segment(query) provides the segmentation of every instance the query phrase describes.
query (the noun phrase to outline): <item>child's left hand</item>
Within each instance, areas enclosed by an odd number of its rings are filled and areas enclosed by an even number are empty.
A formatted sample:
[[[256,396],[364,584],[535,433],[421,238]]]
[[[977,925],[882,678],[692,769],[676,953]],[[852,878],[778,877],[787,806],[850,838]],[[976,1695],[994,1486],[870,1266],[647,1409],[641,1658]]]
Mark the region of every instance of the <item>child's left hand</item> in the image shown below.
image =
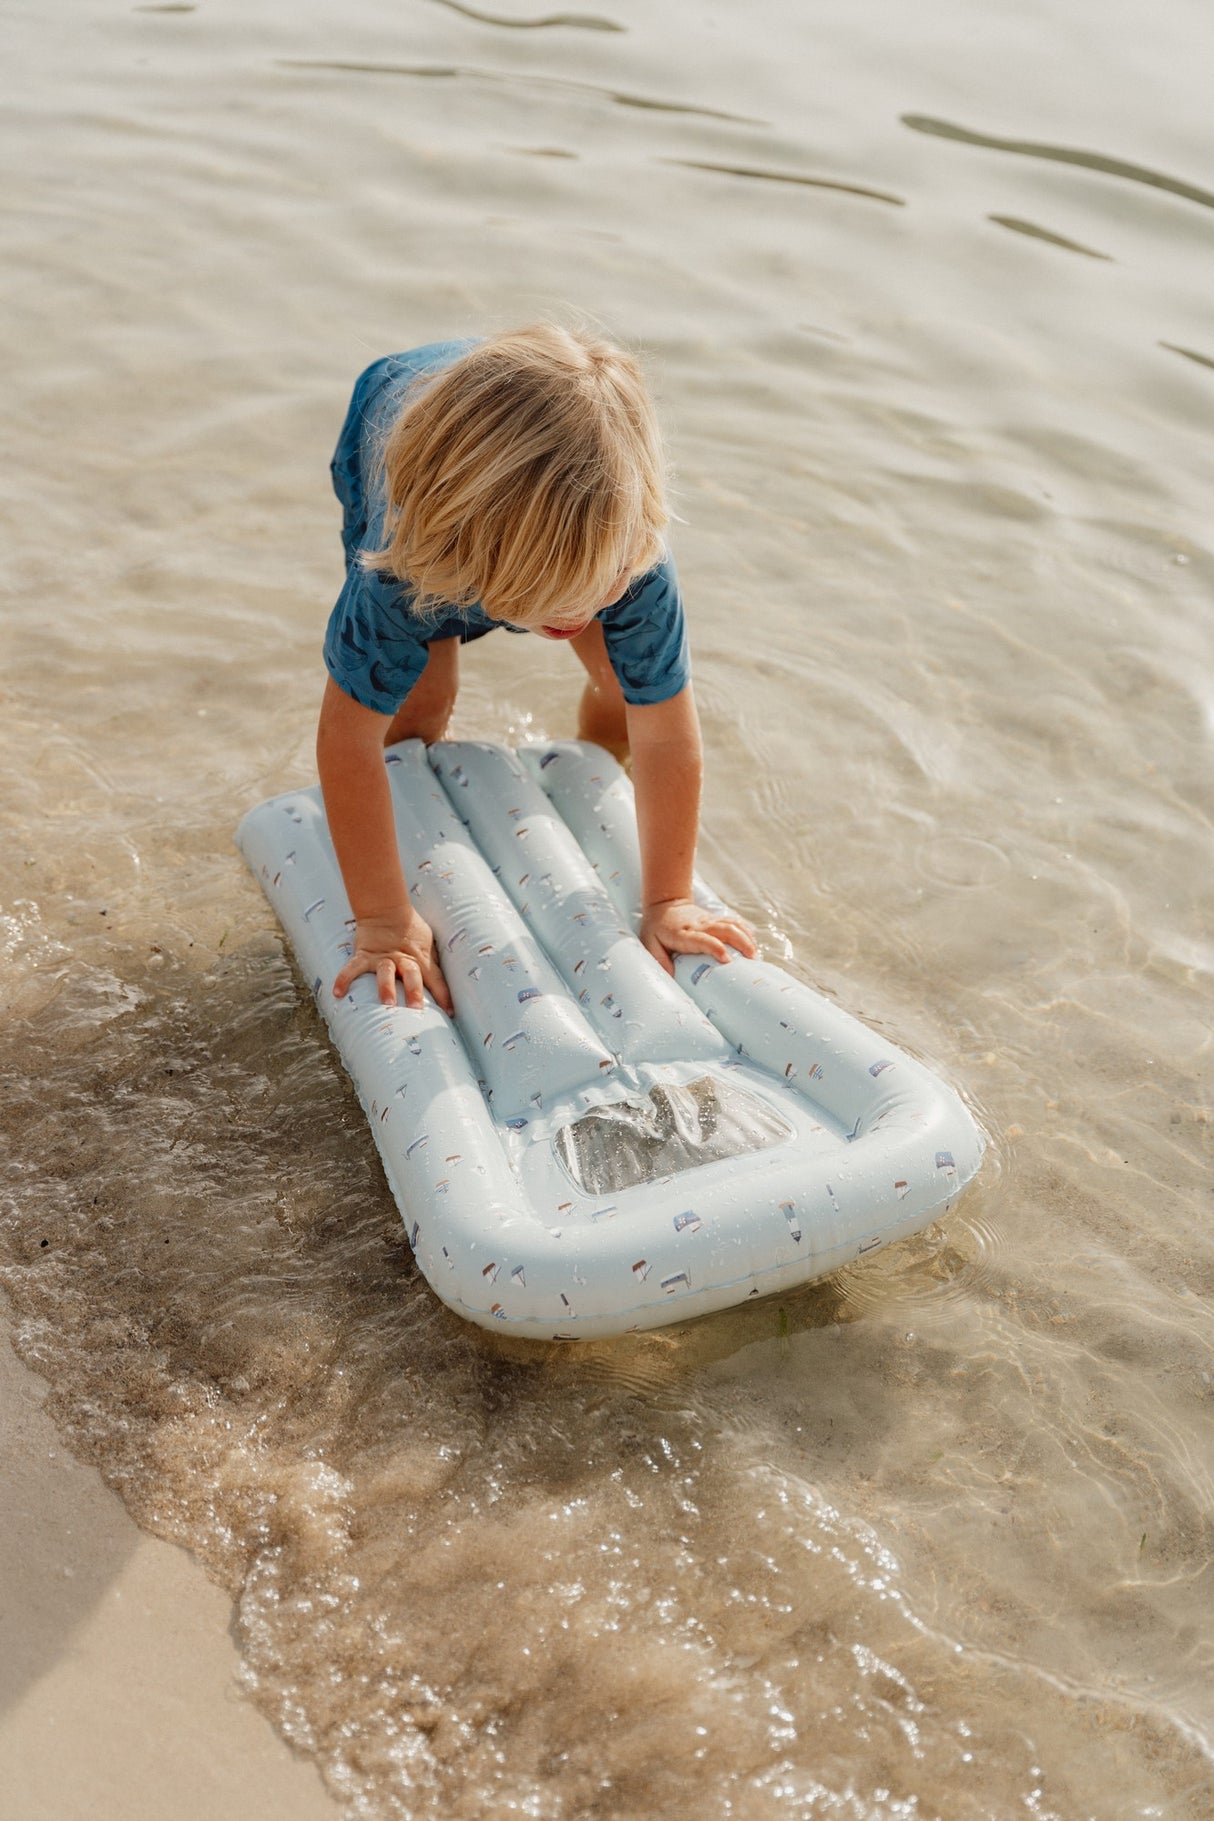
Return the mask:
[[[688,899],[674,899],[647,906],[643,912],[640,937],[643,944],[669,974],[674,974],[673,956],[680,953],[702,953],[725,964],[731,960],[731,949],[749,959],[758,952],[753,926],[733,913],[709,911]]]

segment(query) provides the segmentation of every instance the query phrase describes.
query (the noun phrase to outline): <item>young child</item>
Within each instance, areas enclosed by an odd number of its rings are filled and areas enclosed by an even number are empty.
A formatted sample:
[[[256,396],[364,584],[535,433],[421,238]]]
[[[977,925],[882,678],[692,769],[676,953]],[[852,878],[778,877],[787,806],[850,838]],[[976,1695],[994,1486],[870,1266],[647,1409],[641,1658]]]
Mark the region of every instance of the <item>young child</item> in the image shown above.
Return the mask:
[[[442,738],[457,694],[459,646],[498,628],[569,642],[587,672],[577,734],[632,759],[643,877],[642,942],[670,973],[677,952],[754,955],[754,935],[744,920],[703,910],[691,899],[702,771],[699,725],[692,696],[682,601],[662,535],[667,521],[660,442],[651,400],[633,357],[604,341],[538,324],[478,342],[439,343],[377,361],[358,380],[331,468],[341,506],[348,575],[329,622],[324,653],[329,674],[318,729],[317,756],[329,826],[357,924],[354,954],[333,983],[339,998],[362,973],[375,973],[382,1002],[394,1003],[398,977],[410,1007],[421,1009],[423,987],[449,1012],[452,1004],[430,928],[409,899],[394,833],[383,747],[408,737]]]

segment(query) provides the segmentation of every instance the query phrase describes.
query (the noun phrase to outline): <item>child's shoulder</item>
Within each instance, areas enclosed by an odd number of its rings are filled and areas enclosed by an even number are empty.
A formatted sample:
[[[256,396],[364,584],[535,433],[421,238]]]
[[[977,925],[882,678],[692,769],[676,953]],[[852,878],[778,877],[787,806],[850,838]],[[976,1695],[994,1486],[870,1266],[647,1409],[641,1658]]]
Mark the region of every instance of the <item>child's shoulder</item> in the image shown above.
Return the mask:
[[[386,435],[402,408],[410,388],[418,378],[449,365],[475,344],[471,339],[430,343],[414,349],[381,357],[365,368],[355,383],[347,416],[347,427],[353,427],[359,438]]]
[[[415,378],[427,372],[440,370],[453,362],[476,345],[473,337],[429,343],[413,349],[380,357],[363,370],[355,384],[355,396],[367,399],[385,389],[407,385]]]

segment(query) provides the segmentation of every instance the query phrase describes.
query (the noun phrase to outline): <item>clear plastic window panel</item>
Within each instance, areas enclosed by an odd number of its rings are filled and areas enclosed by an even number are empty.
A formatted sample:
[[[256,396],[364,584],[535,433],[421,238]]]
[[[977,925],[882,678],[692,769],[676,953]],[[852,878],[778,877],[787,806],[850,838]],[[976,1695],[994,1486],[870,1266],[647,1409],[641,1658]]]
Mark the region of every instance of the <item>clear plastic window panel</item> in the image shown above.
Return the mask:
[[[555,1140],[557,1155],[578,1187],[588,1194],[609,1194],[645,1184],[665,1176],[766,1148],[789,1138],[792,1129],[764,1102],[736,1084],[705,1075],[685,1086],[655,1086],[643,1102],[617,1104],[595,1109],[559,1131]]]

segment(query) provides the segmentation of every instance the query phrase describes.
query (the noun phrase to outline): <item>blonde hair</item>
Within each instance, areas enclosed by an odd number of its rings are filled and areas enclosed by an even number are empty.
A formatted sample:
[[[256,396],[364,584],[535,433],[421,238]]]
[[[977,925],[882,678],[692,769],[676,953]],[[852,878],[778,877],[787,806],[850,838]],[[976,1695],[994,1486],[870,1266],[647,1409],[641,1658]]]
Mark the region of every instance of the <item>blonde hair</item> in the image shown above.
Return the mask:
[[[362,558],[369,566],[388,569],[411,588],[416,612],[481,605],[490,616],[520,624],[568,626],[592,615],[664,554],[664,466],[656,417],[639,365],[631,355],[604,340],[543,323],[497,335],[477,345],[437,375],[416,382],[383,445],[381,464],[387,503],[385,547]]]

